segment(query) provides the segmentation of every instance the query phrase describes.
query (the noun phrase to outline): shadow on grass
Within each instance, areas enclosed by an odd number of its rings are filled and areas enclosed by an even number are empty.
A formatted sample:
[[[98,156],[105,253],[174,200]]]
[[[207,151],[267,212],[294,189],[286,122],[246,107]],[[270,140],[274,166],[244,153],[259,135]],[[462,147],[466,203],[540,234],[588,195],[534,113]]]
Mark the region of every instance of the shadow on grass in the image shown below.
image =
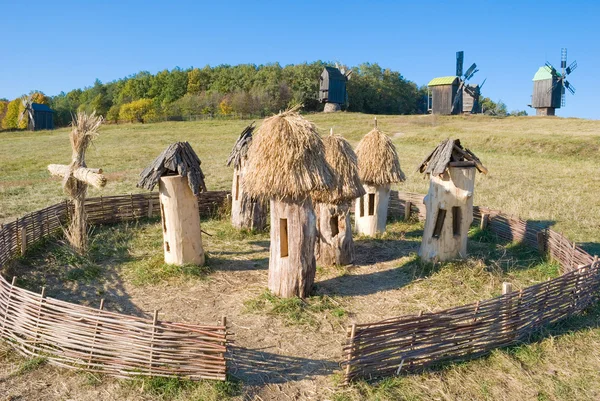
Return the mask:
[[[229,350],[229,354],[230,362],[228,366],[229,374],[234,377],[248,384],[261,384],[284,383],[292,381],[298,381],[317,376],[324,376],[329,375],[339,368],[339,363],[335,361],[323,359],[315,359],[287,356],[272,353],[259,350],[255,350],[242,347],[232,346]]]

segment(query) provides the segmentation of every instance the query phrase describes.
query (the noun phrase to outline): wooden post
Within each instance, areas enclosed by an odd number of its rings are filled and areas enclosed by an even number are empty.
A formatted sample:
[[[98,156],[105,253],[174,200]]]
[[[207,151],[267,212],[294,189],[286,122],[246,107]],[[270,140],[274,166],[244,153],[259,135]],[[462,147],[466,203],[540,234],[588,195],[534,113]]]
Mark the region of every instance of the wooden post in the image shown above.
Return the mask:
[[[147,217],[150,218],[152,217],[153,213],[153,201],[154,200],[150,199],[148,201],[148,210]]]
[[[149,369],[149,373],[151,377],[152,375],[153,360],[153,356],[154,340],[157,326],[158,318],[158,310],[154,310],[153,317],[153,324],[151,337],[150,342]]]
[[[508,294],[512,292],[512,283],[508,282],[503,282],[502,287],[502,295],[504,295]]]
[[[505,321],[503,324],[503,330],[502,330],[505,334],[511,332],[512,330],[510,323],[512,316],[512,297],[506,297],[504,305],[505,313],[504,317]],[[508,282],[502,282],[502,295],[506,295],[510,294],[513,290],[512,283]],[[512,342],[512,337],[511,340]]]
[[[26,226],[22,226],[24,227],[21,227],[19,232],[20,236],[20,240],[21,256],[24,256],[26,252],[27,246],[27,235]]]
[[[90,354],[88,360],[88,368],[89,368],[92,362],[92,358],[93,354],[95,341],[98,333],[99,324],[99,319],[97,319],[95,325],[94,332],[90,348]],[[99,311],[99,316],[101,316],[101,311],[103,310],[105,299],[104,301],[104,297],[100,302]]]
[[[43,286],[40,295],[40,302],[38,310],[37,318],[36,320],[34,332],[35,333],[33,346],[34,348],[34,353],[38,340],[38,330],[39,324],[41,317],[42,311],[45,295],[45,286]]]
[[[538,251],[541,255],[545,255],[546,253],[546,235],[547,235],[545,231],[539,231],[537,234],[537,245]]]
[[[407,221],[410,219],[411,213],[412,203],[409,201],[405,201],[404,218],[405,221]]]
[[[488,214],[485,213],[481,215],[480,228],[481,230],[485,230],[487,227],[489,223],[489,214]]]
[[[165,263],[178,265],[193,264],[201,266],[205,263],[205,259],[202,241],[198,202],[188,184],[187,177],[178,176],[164,176],[159,179],[159,195],[163,227],[164,249]]]
[[[131,193],[130,192],[130,196],[131,212],[131,218],[134,219],[135,219],[135,214],[133,198],[133,194]]]
[[[356,323],[353,323],[349,331],[349,343],[350,347],[348,351],[347,362],[346,360],[347,363],[345,371],[345,380],[344,384],[347,385],[349,384],[350,380],[351,363],[354,347],[354,340],[356,332]]]
[[[6,305],[6,308],[4,312],[4,316],[3,320],[2,325],[0,328],[0,333],[3,333],[4,331],[5,326],[8,314],[9,314],[10,307],[13,290],[14,287],[16,282],[16,276],[13,276],[8,293]]]

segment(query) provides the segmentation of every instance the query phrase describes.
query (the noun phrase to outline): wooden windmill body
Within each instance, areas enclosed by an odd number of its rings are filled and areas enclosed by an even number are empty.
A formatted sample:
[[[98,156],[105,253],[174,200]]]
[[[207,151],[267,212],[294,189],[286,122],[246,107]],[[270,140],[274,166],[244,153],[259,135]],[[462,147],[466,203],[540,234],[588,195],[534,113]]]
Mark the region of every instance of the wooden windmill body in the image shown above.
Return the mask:
[[[268,288],[275,295],[287,298],[308,296],[313,285],[316,271],[316,263],[314,251],[316,236],[316,216],[310,196],[315,190],[329,190],[333,185],[332,172],[325,159],[323,143],[313,124],[302,117],[293,109],[266,119],[258,130],[248,151],[248,174],[243,182],[244,189],[250,196],[270,200],[270,248]]]
[[[199,193],[206,190],[203,173],[200,168],[201,161],[187,142],[178,142],[171,145],[149,166],[140,174],[141,178],[137,186],[151,190],[159,184],[159,196],[163,233],[164,263],[178,265],[191,264],[202,266],[205,262],[205,257],[202,242],[199,210],[197,197]]]
[[[249,196],[245,191],[243,185],[243,181],[246,174],[248,174],[247,159],[247,152],[252,140],[252,133],[254,129],[253,123],[244,129],[235,144],[227,161],[228,166],[233,165],[234,169],[233,175],[231,197],[231,222],[233,226],[239,229],[244,229],[261,231],[265,229],[267,217],[266,208],[266,203],[257,198]]]
[[[536,108],[536,116],[554,116],[556,109],[566,105],[566,100],[565,96],[567,89],[571,94],[575,94],[575,87],[566,79],[577,67],[576,60],[567,66],[567,48],[561,48],[561,62],[560,73],[548,61],[544,66],[540,67],[534,76],[533,81],[533,90],[531,107]]]
[[[405,180],[405,176],[401,169],[396,149],[390,138],[376,127],[361,140],[356,149],[359,173],[364,189],[365,194],[355,201],[355,228],[356,232],[363,235],[372,236],[385,232],[387,221],[387,216],[391,185]]]
[[[423,200],[426,207],[426,218],[422,242],[418,255],[425,261],[438,262],[467,257],[467,246],[469,229],[473,220],[473,200],[475,176],[476,170],[487,173],[486,169],[475,155],[467,149],[462,148],[460,141],[447,139],[440,144],[423,162],[419,168],[420,172],[428,174],[430,178],[430,184],[428,193]]]
[[[317,223],[317,239],[315,247],[315,255],[318,263],[325,266],[336,265],[341,266],[350,264],[354,262],[355,252],[350,215],[351,201],[365,194],[358,172],[357,156],[348,142],[342,136],[334,135],[333,130],[324,140],[326,160],[331,167],[334,175],[334,188],[329,191],[314,192],[313,197],[315,207]]]
[[[323,69],[319,79],[319,101],[325,104],[324,108],[324,112],[333,112],[340,111],[347,102],[347,82],[352,74],[352,70],[347,71],[343,68],[333,67],[328,66]]]

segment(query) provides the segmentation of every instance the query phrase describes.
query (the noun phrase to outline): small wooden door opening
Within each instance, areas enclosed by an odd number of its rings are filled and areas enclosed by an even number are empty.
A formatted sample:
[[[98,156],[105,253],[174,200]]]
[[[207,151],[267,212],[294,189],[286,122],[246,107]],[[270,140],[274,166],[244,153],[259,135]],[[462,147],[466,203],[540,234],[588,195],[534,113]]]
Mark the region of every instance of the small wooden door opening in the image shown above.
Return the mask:
[[[361,196],[359,199],[359,205],[360,213],[360,217],[363,217],[364,215],[365,209],[364,200],[364,196]]]
[[[330,219],[330,226],[332,238],[339,234],[339,221],[338,216],[331,216]]]
[[[235,183],[235,200],[238,201],[239,199],[239,174],[236,174]]]
[[[456,206],[452,208],[453,228],[453,235],[456,236],[460,236],[461,234],[461,208],[457,206]]]
[[[288,230],[287,219],[286,219],[281,218],[280,221],[279,239],[280,243],[280,257],[287,257],[288,255]]]
[[[433,238],[439,238],[441,235],[446,215],[446,210],[442,209],[439,209],[437,215],[433,233]]]
[[[369,193],[368,196],[368,214],[369,216],[373,216],[374,215],[375,207],[375,194],[373,193]]]

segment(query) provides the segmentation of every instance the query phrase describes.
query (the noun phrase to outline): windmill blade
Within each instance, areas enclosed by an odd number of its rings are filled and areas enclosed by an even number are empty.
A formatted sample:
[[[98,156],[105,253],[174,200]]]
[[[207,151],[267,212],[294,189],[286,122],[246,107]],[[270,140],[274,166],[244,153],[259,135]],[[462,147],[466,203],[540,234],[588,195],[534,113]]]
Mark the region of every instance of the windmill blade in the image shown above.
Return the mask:
[[[566,69],[566,75],[568,75],[572,73],[577,67],[577,61],[573,61]]]
[[[347,80],[350,80],[350,78],[352,75],[354,71],[351,69],[348,71],[347,71],[345,75]]]
[[[575,94],[576,90],[573,86],[573,85],[569,83],[569,82],[565,80],[564,83],[564,87],[570,91],[573,95]]]
[[[557,70],[548,62],[546,60],[545,65],[545,66],[551,70],[550,73],[551,71],[552,76],[556,77],[558,74],[557,75]]]
[[[458,76],[458,77],[462,76],[463,70],[464,51],[460,51],[456,52],[456,76]]]
[[[478,70],[476,69],[477,67],[476,63],[473,63],[465,73],[465,75],[464,80],[466,81],[470,79]]]
[[[462,94],[464,85],[464,81],[461,81],[461,82],[457,90],[456,95],[453,102],[451,112],[454,113],[455,113],[456,109],[458,108],[459,102],[462,98]]]
[[[565,90],[564,86],[562,86],[561,89],[561,107],[564,107],[566,105]]]
[[[485,83],[487,79],[487,76],[479,86],[479,90],[481,90],[481,89]]]

